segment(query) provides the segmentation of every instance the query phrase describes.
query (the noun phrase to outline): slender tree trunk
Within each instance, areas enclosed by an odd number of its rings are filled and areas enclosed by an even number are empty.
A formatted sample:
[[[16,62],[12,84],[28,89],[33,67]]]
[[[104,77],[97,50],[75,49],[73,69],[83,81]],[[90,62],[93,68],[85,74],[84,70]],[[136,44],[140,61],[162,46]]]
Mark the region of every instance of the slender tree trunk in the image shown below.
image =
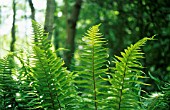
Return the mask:
[[[34,20],[35,20],[35,10],[32,0],[28,0],[31,11],[31,19]]]
[[[33,4],[32,0],[28,0],[31,11],[31,19],[35,21],[36,21],[35,18],[35,8]],[[37,42],[37,38],[34,38],[34,42]],[[34,33],[35,33],[35,32],[34,31]]]
[[[59,36],[58,28],[59,27],[55,26],[54,33],[54,38],[53,42],[55,50],[57,50],[59,47],[59,43],[58,45],[59,41],[58,34]],[[57,16],[53,17],[55,18],[54,23],[57,24],[58,18]],[[58,52],[57,54],[56,52],[57,56],[59,56]]]
[[[67,23],[67,35],[66,44],[66,48],[70,50],[66,52],[65,53],[64,57],[66,65],[68,68],[71,63],[72,58],[74,55],[75,48],[75,44],[74,39],[75,41],[76,27],[77,23],[79,14],[80,14],[81,4],[82,6],[82,0],[76,0],[76,2],[72,10],[71,16],[68,18]]]
[[[53,29],[54,19],[54,15],[56,7],[56,5],[55,0],[47,0],[46,14],[45,17],[45,22],[44,29],[46,33],[47,31],[48,35],[48,39],[51,40]]]
[[[13,52],[14,52],[15,46],[14,46],[16,39],[15,31],[16,31],[15,27],[15,23],[16,9],[16,4],[15,0],[13,0],[12,9],[13,7],[13,21],[12,25],[11,34],[12,40],[10,46],[10,51]]]

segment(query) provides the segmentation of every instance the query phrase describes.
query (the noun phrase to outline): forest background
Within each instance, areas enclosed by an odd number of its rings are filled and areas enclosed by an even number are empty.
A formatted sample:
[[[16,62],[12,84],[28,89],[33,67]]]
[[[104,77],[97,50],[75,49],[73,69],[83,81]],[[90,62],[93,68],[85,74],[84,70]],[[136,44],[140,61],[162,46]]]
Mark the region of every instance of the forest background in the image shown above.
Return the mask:
[[[56,50],[56,54],[64,59],[66,65],[71,71],[71,63],[75,61],[79,56],[77,50],[82,48],[79,44],[80,40],[82,40],[82,36],[87,29],[93,25],[97,24],[102,23],[101,27],[101,31],[108,42],[107,46],[109,47],[108,53],[112,56],[115,55],[120,55],[120,52],[129,45],[136,42],[144,37],[150,37],[156,35],[155,39],[158,39],[153,42],[149,42],[148,46],[144,47],[143,50],[145,58],[142,62],[145,68],[144,70],[145,74],[149,76],[148,73],[162,81],[158,85],[165,84],[162,82],[167,82],[170,78],[170,61],[169,63],[170,55],[170,2],[167,0],[100,0],[0,0],[0,58],[4,57],[9,51],[13,52],[17,52],[21,49],[25,52],[29,52],[29,45],[33,42],[32,35],[31,20],[34,20],[40,23],[44,26],[45,31],[49,33],[49,38],[53,43],[53,49]],[[149,91],[159,91],[156,83],[151,79],[147,79],[144,81],[153,85],[143,88]],[[110,56],[110,61],[112,58]]]

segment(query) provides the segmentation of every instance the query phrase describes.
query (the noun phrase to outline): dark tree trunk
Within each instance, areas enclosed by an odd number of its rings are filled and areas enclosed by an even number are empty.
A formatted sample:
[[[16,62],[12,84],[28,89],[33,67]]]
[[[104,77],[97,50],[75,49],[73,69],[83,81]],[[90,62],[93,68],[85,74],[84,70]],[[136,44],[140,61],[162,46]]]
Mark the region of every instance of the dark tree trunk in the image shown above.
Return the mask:
[[[13,52],[14,52],[15,46],[14,45],[16,41],[16,37],[15,32],[16,31],[15,27],[15,23],[16,9],[16,4],[15,0],[13,0],[12,9],[13,7],[13,19],[11,32],[11,36],[12,38],[10,46],[10,51]]]
[[[54,38],[53,42],[55,50],[57,50],[59,47],[59,43],[58,45],[59,41],[58,34],[59,36],[58,28],[59,27],[55,26],[54,33]],[[54,22],[56,23],[54,24],[57,24],[58,18],[57,16],[53,17],[55,18]],[[57,56],[59,56],[59,55],[56,51]]]
[[[69,67],[70,64],[73,56],[74,56],[75,47],[74,43],[75,44],[74,40],[75,40],[76,29],[76,25],[78,20],[78,18],[80,11],[82,3],[82,0],[76,0],[76,2],[72,10],[71,16],[68,18],[67,23],[67,34],[66,45],[66,49],[69,49],[69,51],[65,52],[64,57],[65,62],[67,67]]]
[[[35,18],[35,8],[33,4],[32,0],[28,0],[31,11],[31,19],[35,21],[36,21]],[[35,37],[34,42],[37,42],[37,39]],[[34,31],[34,33],[35,33],[35,32]]]
[[[56,7],[56,5],[55,0],[47,0],[47,5],[46,9],[45,22],[44,29],[47,34],[48,32],[48,39],[51,40],[53,30],[54,26],[53,28],[54,20],[54,15]]]
[[[32,0],[28,0],[31,11],[31,19],[34,20],[35,20],[35,10]]]

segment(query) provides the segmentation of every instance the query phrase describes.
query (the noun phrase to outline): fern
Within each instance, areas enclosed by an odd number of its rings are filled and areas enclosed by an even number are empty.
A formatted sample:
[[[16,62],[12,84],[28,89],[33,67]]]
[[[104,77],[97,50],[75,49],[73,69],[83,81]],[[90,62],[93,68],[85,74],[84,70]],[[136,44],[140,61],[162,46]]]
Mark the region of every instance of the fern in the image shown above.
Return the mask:
[[[84,49],[79,52],[80,54],[80,66],[77,67],[77,71],[75,81],[78,88],[78,92],[79,92],[82,98],[83,102],[83,108],[81,109],[87,109],[87,110],[91,109],[95,109],[95,110],[104,108],[105,105],[103,101],[102,101],[104,98],[104,94],[103,94],[105,89],[103,88],[106,83],[100,78],[100,76],[104,77],[107,70],[106,65],[107,57],[108,57],[106,48],[104,48],[104,43],[106,43],[105,39],[103,38],[102,37],[101,33],[99,33],[99,28],[100,24],[94,26],[89,29],[83,38],[82,44],[83,48]]]
[[[170,82],[164,82],[164,81],[157,78],[153,76],[151,76],[153,75],[149,73],[149,75],[151,78],[152,79],[156,82],[158,87],[160,91],[161,92],[155,92],[150,95],[149,94],[149,98],[146,98],[144,102],[144,105],[147,110],[169,110],[170,108]],[[161,83],[163,84],[160,84]]]
[[[49,34],[45,34],[41,26],[35,22],[33,20],[32,24],[33,24],[35,39],[37,39],[37,41],[33,47],[33,51],[34,53],[32,56],[33,59],[32,64],[36,67],[33,67],[33,73],[32,77],[34,78],[33,85],[36,89],[37,93],[39,97],[37,100],[39,100],[40,105],[41,103],[41,108],[47,109],[51,109],[55,110],[59,109],[60,110],[64,108],[68,108],[68,106],[71,110],[72,105],[71,101],[73,100],[71,96],[72,85],[71,84],[71,80],[66,69],[67,68],[62,67],[64,63],[61,58],[58,57],[52,52],[51,47],[49,40],[47,40],[47,35]]]
[[[0,59],[0,109],[17,109],[26,110],[24,109],[49,110],[142,110],[140,98],[141,99],[140,93],[141,91],[140,85],[149,85],[142,82],[140,79],[146,78],[142,73],[143,66],[141,64],[139,60],[144,57],[141,48],[145,44],[147,40],[151,40],[154,38],[144,38],[133,45],[124,50],[126,51],[121,53],[122,57],[116,56],[115,67],[111,68],[111,72],[108,74],[108,57],[106,45],[107,43],[99,31],[100,24],[91,27],[82,39],[81,45],[82,47],[79,52],[78,66],[75,66],[75,71],[71,72],[67,70],[67,68],[63,67],[64,61],[53,53],[51,49],[51,43],[48,39],[48,34],[44,32],[43,28],[39,24],[32,20],[32,24],[34,31],[34,38],[36,42],[33,43],[32,50],[32,54],[26,59],[30,62],[26,62],[22,56],[20,56],[16,53],[11,54],[3,59]],[[165,98],[169,96],[169,85],[164,91],[166,96],[161,98],[166,99],[165,103],[169,103],[169,98]],[[20,66],[12,62],[15,56],[20,62]],[[14,81],[13,75],[18,78]],[[152,107],[152,104],[147,107],[144,108]]]
[[[111,69],[115,72],[111,74],[111,78],[108,79],[108,80],[111,84],[111,86],[108,94],[111,96],[107,98],[110,100],[109,106],[113,108],[111,109],[118,110],[124,110],[128,109],[133,110],[141,109],[140,104],[139,97],[140,99],[140,94],[137,94],[141,91],[139,85],[149,85],[139,81],[139,78],[144,78],[146,77],[142,76],[142,72],[141,70],[143,67],[139,61],[139,59],[143,58],[143,53],[140,48],[140,47],[144,45],[147,40],[150,40],[154,38],[143,38],[143,39],[137,42],[136,44],[132,45],[126,49],[125,48],[125,52],[121,52],[122,57],[116,56],[116,58],[120,61],[115,61],[115,68]]]
[[[26,58],[21,57],[26,53],[20,52],[22,53],[19,54],[13,53],[13,56],[20,61],[20,63],[16,69],[17,75],[16,75],[18,82],[17,80],[18,88],[19,88],[16,96],[16,99],[18,103],[17,109],[19,110],[21,109],[25,110],[26,109],[36,109],[40,110],[41,106],[39,102],[39,96],[36,91],[35,87],[33,85],[34,80],[31,75],[32,73],[32,69],[30,64],[29,63],[29,59],[30,57],[26,54]]]
[[[4,109],[2,110],[10,109],[14,109],[17,104],[16,98],[15,98],[17,90],[17,86],[16,81],[14,81],[12,77],[13,73],[13,71],[12,73],[14,67],[13,66],[13,57],[10,55],[9,54],[6,58],[2,59],[0,59],[0,108],[1,110]]]

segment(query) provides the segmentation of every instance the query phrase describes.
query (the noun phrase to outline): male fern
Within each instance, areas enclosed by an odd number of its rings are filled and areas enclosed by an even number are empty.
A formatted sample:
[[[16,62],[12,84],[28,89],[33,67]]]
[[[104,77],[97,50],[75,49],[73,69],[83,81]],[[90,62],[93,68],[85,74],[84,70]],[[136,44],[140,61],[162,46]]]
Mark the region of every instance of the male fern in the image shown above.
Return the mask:
[[[17,89],[18,89],[16,81],[14,81],[12,77],[13,75],[14,64],[13,63],[13,57],[10,55],[8,55],[8,56],[2,59],[0,59],[0,109],[3,110],[16,108],[14,107],[17,106],[16,95]]]
[[[105,105],[103,101],[105,99],[103,94],[104,88],[103,88],[106,83],[100,78],[100,76],[104,77],[107,70],[106,65],[108,55],[107,54],[107,50],[104,46],[106,42],[101,33],[99,33],[99,28],[100,24],[94,26],[89,29],[83,38],[82,44],[83,50],[80,51],[80,66],[77,67],[77,71],[78,69],[76,76],[75,81],[78,87],[78,92],[80,93],[83,100],[83,109],[87,109],[87,110],[91,109],[95,109],[95,110],[99,109],[103,109]]]
[[[29,63],[24,61],[24,58],[15,53],[3,59],[0,59],[0,109],[19,109],[23,110],[27,109],[42,110],[142,110],[140,98],[142,97],[138,94],[142,91],[139,85],[149,85],[144,83],[138,79],[146,78],[142,74],[143,67],[139,61],[142,57],[143,53],[140,48],[145,44],[147,40],[151,40],[154,38],[144,38],[133,45],[124,50],[126,51],[121,53],[122,57],[116,56],[115,67],[108,71],[108,57],[106,45],[107,43],[105,39],[99,31],[100,24],[91,27],[83,37],[81,44],[82,49],[80,49],[79,54],[80,58],[78,59],[79,63],[75,67],[75,71],[71,72],[64,67],[64,61],[53,53],[51,49],[51,43],[48,39],[48,34],[44,32],[43,28],[39,24],[32,20],[32,24],[34,31],[34,38],[36,42],[34,42],[32,48],[33,52],[27,60],[29,60]],[[11,64],[11,58],[13,59],[15,57],[20,60],[21,66],[15,66],[15,71],[14,71],[14,64]],[[17,73],[17,81],[12,76],[14,72]]]
[[[61,110],[69,107],[71,109],[71,102],[73,98],[71,96],[72,93],[71,92],[72,88],[71,81],[69,77],[68,73],[66,70],[66,68],[62,67],[64,63],[61,58],[57,57],[55,53],[53,53],[51,49],[51,45],[47,37],[48,34],[45,33],[40,25],[33,21],[32,23],[33,25],[35,38],[37,41],[34,46],[33,49],[34,53],[32,56],[34,60],[33,60],[32,64],[36,66],[34,67],[33,68],[33,78],[35,79],[33,84],[36,89],[37,93],[39,96],[39,98],[41,105],[42,108],[57,110],[57,109]]]
[[[137,94],[141,91],[139,85],[149,85],[139,81],[139,78],[144,78],[146,77],[142,76],[142,72],[141,70],[143,67],[139,61],[139,59],[143,58],[143,53],[140,48],[142,46],[146,43],[147,40],[151,40],[153,38],[143,38],[143,39],[138,41],[136,44],[132,45],[132,43],[126,50],[125,48],[125,52],[121,52],[122,57],[115,56],[120,61],[116,61],[115,64],[116,65],[115,68],[113,68],[114,73],[111,73],[111,77],[108,81],[111,83],[111,87],[108,88],[110,89],[109,92],[110,96],[109,98],[110,102],[109,105],[112,109],[117,110],[124,110],[128,109],[133,110],[137,110],[137,109],[141,110],[139,98],[140,98],[140,94]]]

